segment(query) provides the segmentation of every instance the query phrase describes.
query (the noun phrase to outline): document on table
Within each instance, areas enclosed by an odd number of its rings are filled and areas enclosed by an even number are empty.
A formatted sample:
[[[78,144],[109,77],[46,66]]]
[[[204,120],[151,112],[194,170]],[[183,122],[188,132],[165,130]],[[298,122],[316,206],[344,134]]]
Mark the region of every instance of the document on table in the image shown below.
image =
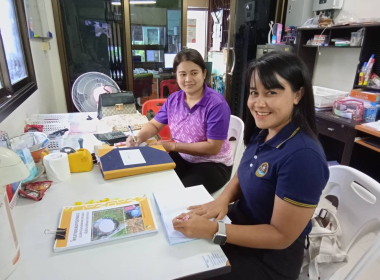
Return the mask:
[[[136,149],[132,149],[134,150],[123,150],[119,152],[124,165],[128,165],[145,164],[146,162],[140,150]]]
[[[380,131],[380,121],[376,121],[378,122],[365,123],[362,125],[364,125],[377,130],[378,131]]]
[[[182,213],[186,213],[189,212],[188,207],[191,206],[204,204],[213,201],[213,198],[204,187],[203,185],[180,189],[176,191],[164,192],[155,192],[154,195],[168,239],[170,244],[175,244],[195,240],[184,236],[181,232],[175,231],[172,222],[174,218]],[[226,216],[224,220],[226,224],[227,223],[231,223],[230,219]]]

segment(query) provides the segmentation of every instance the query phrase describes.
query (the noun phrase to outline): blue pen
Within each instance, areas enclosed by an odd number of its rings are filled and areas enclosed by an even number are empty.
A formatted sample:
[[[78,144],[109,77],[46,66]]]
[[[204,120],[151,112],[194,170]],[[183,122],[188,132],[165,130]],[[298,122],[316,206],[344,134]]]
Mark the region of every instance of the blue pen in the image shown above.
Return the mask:
[[[133,131],[131,127],[132,126],[128,126],[129,129],[132,137],[135,143],[136,142],[137,142],[134,136]]]

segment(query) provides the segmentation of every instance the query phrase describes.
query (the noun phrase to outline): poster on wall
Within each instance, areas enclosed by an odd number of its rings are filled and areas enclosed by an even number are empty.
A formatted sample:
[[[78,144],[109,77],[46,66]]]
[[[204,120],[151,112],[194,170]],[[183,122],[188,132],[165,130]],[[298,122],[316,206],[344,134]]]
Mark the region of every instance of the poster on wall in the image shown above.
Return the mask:
[[[196,43],[196,19],[188,19],[187,22],[187,43]]]

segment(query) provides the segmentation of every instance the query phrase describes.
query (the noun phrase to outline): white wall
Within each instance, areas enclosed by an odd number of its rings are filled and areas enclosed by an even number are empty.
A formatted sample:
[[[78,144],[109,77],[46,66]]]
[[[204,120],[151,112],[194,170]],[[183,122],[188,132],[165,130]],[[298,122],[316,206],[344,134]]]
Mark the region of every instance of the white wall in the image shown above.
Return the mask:
[[[206,44],[207,40],[206,36],[207,24],[207,11],[198,11],[188,10],[187,14],[187,18],[190,19],[196,19],[196,43],[191,43],[187,42],[187,47],[195,49],[202,54],[203,58],[205,58],[206,52]]]
[[[27,114],[67,112],[66,107],[61,70],[60,65],[52,11],[51,1],[45,0],[45,2],[49,27],[53,35],[53,39],[49,41],[51,49],[48,51],[42,51],[42,42],[38,39],[34,39],[30,40],[30,44],[32,53],[37,82],[38,90],[35,92],[4,120],[0,124],[0,130],[4,130],[7,131],[10,137],[21,134],[25,125],[25,121]]]
[[[325,49],[321,48],[321,55],[317,55],[316,65],[315,66],[313,80],[313,85],[327,87],[339,90],[350,91],[353,85],[356,72],[357,65],[359,62],[360,49],[344,49],[340,50],[332,49]],[[380,18],[379,9],[380,11],[380,0],[345,0],[343,7],[340,13],[348,13],[352,14],[357,18],[374,18],[372,17]],[[336,13],[335,20],[339,14],[339,13]]]

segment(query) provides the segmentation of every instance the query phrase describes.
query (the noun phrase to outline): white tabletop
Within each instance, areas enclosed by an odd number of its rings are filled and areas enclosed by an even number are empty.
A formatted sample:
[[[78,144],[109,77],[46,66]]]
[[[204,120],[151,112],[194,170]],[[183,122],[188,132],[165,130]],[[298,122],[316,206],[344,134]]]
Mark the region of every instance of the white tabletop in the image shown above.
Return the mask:
[[[221,252],[221,248],[207,240],[198,240],[175,245],[169,245],[152,195],[155,191],[179,189],[184,187],[173,170],[164,171],[105,181],[102,176],[98,166],[94,165],[92,172],[72,174],[71,178],[64,182],[54,183],[46,193],[44,198],[38,202],[21,198],[12,212],[18,237],[20,241],[21,255],[18,267],[8,279],[13,280],[20,279],[97,279],[101,280],[126,278],[131,279],[172,279],[206,271],[207,267],[202,258],[202,254],[218,251]],[[54,235],[44,235],[44,229],[56,229],[63,206],[73,205],[77,201],[83,201],[120,198],[140,196],[146,194],[150,200],[157,223],[159,232],[140,236],[127,238],[106,243],[57,253],[53,253]]]

